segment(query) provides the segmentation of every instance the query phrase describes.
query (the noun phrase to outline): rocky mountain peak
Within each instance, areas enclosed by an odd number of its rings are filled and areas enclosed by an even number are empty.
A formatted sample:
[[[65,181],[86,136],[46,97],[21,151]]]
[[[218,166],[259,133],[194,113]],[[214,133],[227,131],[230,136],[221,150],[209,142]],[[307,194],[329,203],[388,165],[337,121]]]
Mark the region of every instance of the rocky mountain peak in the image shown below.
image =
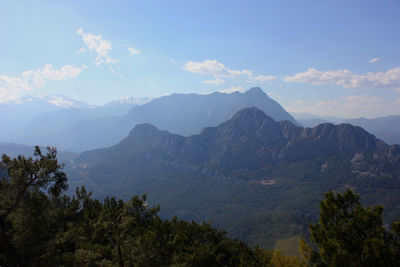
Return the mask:
[[[143,123],[136,125],[130,132],[128,136],[151,136],[160,132],[160,131],[158,128],[151,124],[147,123]]]
[[[253,87],[251,88],[244,93],[248,94],[255,95],[260,95],[267,96],[267,94],[259,87]]]

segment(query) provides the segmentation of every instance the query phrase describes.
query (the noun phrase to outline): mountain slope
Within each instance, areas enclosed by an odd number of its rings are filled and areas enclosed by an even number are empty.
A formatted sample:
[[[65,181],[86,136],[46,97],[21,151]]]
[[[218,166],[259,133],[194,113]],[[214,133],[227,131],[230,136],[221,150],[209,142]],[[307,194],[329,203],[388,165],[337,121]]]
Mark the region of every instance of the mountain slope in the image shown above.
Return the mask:
[[[367,204],[377,204],[377,200],[386,206],[385,210],[388,220],[400,215],[400,210],[395,203],[399,203],[400,161],[400,145],[389,146],[361,128],[346,124],[339,125],[323,124],[311,129],[298,127],[287,121],[277,122],[257,108],[248,108],[237,113],[229,120],[216,127],[205,128],[200,134],[185,137],[167,132],[148,124],[137,125],[124,140],[112,147],[85,152],[80,155],[68,169],[71,187],[85,183],[99,198],[109,194],[127,198],[131,195],[147,193],[151,202],[161,204],[165,216],[177,215],[187,219],[211,221],[214,225],[224,227],[233,236],[242,238],[253,244],[263,239],[267,240],[271,234],[277,238],[287,238],[293,235],[301,234],[306,224],[317,215],[319,201],[327,190],[341,190],[351,187],[361,194]],[[268,227],[268,220],[278,214],[296,225],[286,233],[282,229],[268,230],[261,225]],[[264,246],[274,246],[272,242]],[[281,227],[278,222],[274,227]]]

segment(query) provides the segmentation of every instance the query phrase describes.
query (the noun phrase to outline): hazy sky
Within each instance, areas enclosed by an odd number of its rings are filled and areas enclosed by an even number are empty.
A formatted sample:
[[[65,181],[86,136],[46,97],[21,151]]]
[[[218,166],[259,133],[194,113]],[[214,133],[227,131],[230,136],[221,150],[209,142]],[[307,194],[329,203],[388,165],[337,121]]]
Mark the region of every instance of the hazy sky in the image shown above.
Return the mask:
[[[234,1],[230,0],[194,1],[150,1],[30,1],[2,0],[0,4],[0,103],[27,95],[41,96],[49,94],[63,95],[93,104],[102,104],[118,98],[133,96],[159,96],[174,93],[206,93],[219,90],[224,91],[244,90],[254,86],[260,87],[289,111],[314,113],[350,117],[366,116],[373,117],[400,113],[400,1],[337,1],[283,1]]]

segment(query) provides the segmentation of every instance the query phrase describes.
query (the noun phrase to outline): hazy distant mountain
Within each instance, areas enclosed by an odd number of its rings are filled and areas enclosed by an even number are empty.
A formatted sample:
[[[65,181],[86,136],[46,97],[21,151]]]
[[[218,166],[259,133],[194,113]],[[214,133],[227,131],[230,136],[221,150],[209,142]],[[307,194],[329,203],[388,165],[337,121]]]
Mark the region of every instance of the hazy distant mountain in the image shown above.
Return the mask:
[[[5,154],[13,158],[18,157],[16,156],[22,155],[26,157],[30,157],[34,155],[35,147],[33,146],[29,146],[11,143],[4,143],[0,142],[0,157],[4,154]],[[76,153],[65,151],[57,151],[57,156],[60,161],[67,164],[74,158],[78,156],[78,154]],[[41,147],[42,153],[45,154],[47,153],[46,147]]]
[[[62,96],[48,96],[46,97],[24,97],[15,101],[4,102],[0,103],[0,124],[2,129],[0,132],[0,139],[4,140],[4,138],[19,130],[35,118],[40,115],[47,112],[51,112],[63,109],[76,108],[86,108],[90,105]]]
[[[259,88],[253,88],[244,93],[237,93],[227,94],[218,92],[206,95],[188,94],[175,94],[154,99],[148,98],[130,98],[113,101],[103,106],[88,108],[77,108],[57,110],[40,114],[26,122],[24,127],[8,134],[9,138],[3,138],[4,141],[26,144],[50,145],[65,150],[80,151],[113,145],[125,137],[136,124],[143,123],[150,123],[162,129],[184,135],[199,133],[204,127],[217,125],[228,119],[240,109],[253,106],[258,107],[276,120],[287,120],[297,124],[294,118],[281,107],[278,103],[271,99]]]
[[[394,116],[381,117],[373,119],[360,118],[354,119],[348,119],[344,122],[362,127],[369,132],[373,134],[384,141],[389,144],[400,144],[400,115],[392,115]]]
[[[146,104],[139,106],[133,107],[128,113],[121,117],[106,118],[82,122],[77,128],[79,139],[76,143],[81,145],[82,150],[113,145],[125,137],[134,126],[140,123],[150,123],[161,129],[187,136],[187,135],[199,133],[204,127],[215,126],[227,120],[240,110],[249,107],[257,107],[276,120],[286,120],[291,122],[297,124],[296,120],[288,113],[275,101],[268,97],[259,87],[251,89],[244,93],[237,92],[229,94],[216,92],[208,95],[186,94],[175,94],[168,96],[157,98]]]
[[[54,106],[62,108],[86,108],[90,107],[90,105],[81,101],[79,101],[60,95],[47,95],[49,96],[39,97],[35,97],[29,96],[23,97],[17,100],[2,103],[0,104],[17,105],[26,105],[29,103],[35,103],[35,102],[39,104],[47,103]]]
[[[142,105],[147,103],[153,100],[155,98],[149,97],[144,97],[140,98],[136,97],[125,97],[127,98],[123,98],[112,101],[106,104],[105,106],[111,106],[120,104],[137,105]]]
[[[178,215],[188,219],[211,221],[214,225],[223,227],[231,235],[247,241],[251,244],[262,243],[271,238],[271,231],[280,238],[298,234],[305,229],[305,225],[319,209],[319,202],[325,192],[329,190],[340,191],[350,187],[360,193],[365,204],[385,204],[385,214],[389,220],[399,215],[400,210],[396,204],[400,202],[399,188],[400,176],[400,145],[389,146],[361,128],[347,124],[336,125],[330,124],[322,124],[314,128],[301,128],[288,121],[277,122],[257,108],[248,108],[237,113],[229,120],[216,127],[205,128],[200,134],[186,137],[160,130],[149,124],[139,124],[119,143],[111,147],[82,153],[68,170],[72,188],[83,183],[95,192],[95,196],[114,195],[126,198],[132,195],[147,193],[151,202],[161,204],[165,216]],[[282,224],[276,221],[274,231],[268,228],[278,213],[283,216],[292,225],[281,232]]]
[[[300,123],[305,127],[314,127],[322,123],[330,123],[337,124],[342,123],[346,120],[343,118],[331,116],[324,116],[306,113],[291,113],[292,116]]]
[[[267,96],[260,87],[254,87],[243,93],[238,92],[227,94],[216,92],[208,95],[186,94],[176,94],[156,99],[146,105],[134,108],[124,117],[124,121],[135,124],[138,119],[144,122],[153,124],[157,127],[163,129],[182,135],[198,134],[204,127],[215,126],[229,119],[238,111],[244,108],[251,107],[256,107],[262,110],[271,117],[278,121],[286,120],[291,122],[297,124],[296,120],[287,112],[283,108],[281,105]]]
[[[296,113],[292,112],[291,115],[297,120],[307,120],[314,119],[318,118],[319,119],[328,121],[332,123],[340,123],[344,121],[346,119],[341,117],[331,116],[319,115],[307,113]]]
[[[84,103],[60,96],[55,97],[39,98],[25,98],[14,102],[4,103],[3,107],[5,112],[4,125],[7,125],[0,137],[2,141],[6,140],[29,145],[34,145],[55,146],[63,149],[80,150],[78,145],[74,145],[74,140],[78,139],[76,136],[76,128],[82,121],[115,116],[121,116],[133,107],[148,102],[152,98],[129,98],[113,101],[103,106],[90,106]]]
[[[375,135],[375,136],[389,144],[400,144],[400,115],[394,115],[385,117],[381,117],[373,119],[360,118],[352,119],[348,119],[330,116],[322,116],[313,114],[301,113],[292,113],[293,117],[300,123],[305,127],[314,127],[322,123],[332,123],[336,124],[343,123],[349,123],[353,125],[359,126],[363,128],[367,131]]]

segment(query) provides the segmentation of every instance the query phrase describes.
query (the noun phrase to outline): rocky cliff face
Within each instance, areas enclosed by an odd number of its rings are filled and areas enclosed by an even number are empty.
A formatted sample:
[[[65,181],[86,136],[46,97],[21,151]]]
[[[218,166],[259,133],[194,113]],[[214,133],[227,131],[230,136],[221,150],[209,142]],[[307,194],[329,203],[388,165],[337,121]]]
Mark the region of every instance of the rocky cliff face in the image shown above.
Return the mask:
[[[394,160],[399,157],[399,146],[395,145],[389,146],[384,143],[362,129],[348,124],[335,125],[331,124],[322,124],[314,128],[304,128],[298,127],[287,121],[277,122],[260,110],[254,107],[239,111],[228,121],[216,127],[205,128],[199,135],[184,137],[160,130],[149,124],[142,124],[135,127],[126,138],[116,145],[107,149],[96,150],[83,153],[79,160],[93,163],[94,158],[98,165],[112,155],[119,163],[127,166],[152,169],[157,168],[172,168],[194,170],[211,169],[232,171],[236,169],[255,170],[264,166],[281,162],[288,163],[319,158],[327,158],[333,156],[360,154],[373,155],[377,158],[388,158]]]

